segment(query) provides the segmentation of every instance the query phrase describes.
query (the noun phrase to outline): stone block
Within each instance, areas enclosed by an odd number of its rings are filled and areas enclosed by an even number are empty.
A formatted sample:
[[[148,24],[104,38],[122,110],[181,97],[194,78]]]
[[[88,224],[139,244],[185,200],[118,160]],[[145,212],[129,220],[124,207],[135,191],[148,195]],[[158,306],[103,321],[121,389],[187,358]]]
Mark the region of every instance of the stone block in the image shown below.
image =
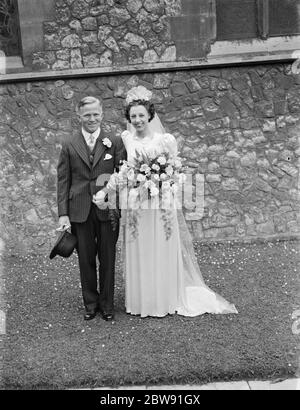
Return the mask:
[[[273,102],[263,101],[261,102],[256,104],[255,107],[255,111],[254,109],[255,114],[259,117],[274,117],[275,113],[274,112],[274,107]]]
[[[73,17],[80,19],[82,19],[88,16],[89,12],[89,8],[86,3],[85,0],[76,0],[71,6],[71,13]]]
[[[99,58],[98,54],[90,54],[92,55],[84,56],[83,57],[83,63],[84,67],[98,67],[99,65]]]
[[[139,64],[143,62],[143,55],[141,51],[137,46],[132,46],[134,47],[131,47],[129,52],[128,53],[128,63],[131,64]]]
[[[201,88],[199,84],[199,83],[196,78],[193,78],[189,79],[190,80],[186,81],[186,83],[187,86],[190,91],[191,92],[195,92],[201,90]]]
[[[70,8],[57,8],[56,12],[56,16],[55,19],[58,24],[66,24],[70,21],[71,17],[71,13],[69,9]]]
[[[30,223],[34,224],[39,223],[39,219],[38,215],[35,210],[35,209],[31,208],[33,209],[28,210],[25,214],[25,218],[28,223]]]
[[[144,7],[147,12],[157,14],[162,14],[164,7],[164,0],[145,0],[144,3]]]
[[[125,23],[129,20],[130,20],[131,17],[127,10],[124,8],[116,7],[114,7],[110,9],[109,14],[110,25],[116,27]]]
[[[170,85],[172,81],[172,77],[170,73],[166,73],[161,74],[155,74],[154,76],[153,87],[158,89],[169,88]]]
[[[71,34],[67,36],[61,41],[62,46],[66,48],[76,48],[80,46],[81,44],[81,42],[79,36],[76,34]]]
[[[44,34],[53,34],[57,33],[59,25],[55,22],[51,22],[53,21],[49,22],[44,22],[43,25],[44,30]]]
[[[275,80],[277,88],[288,90],[291,89],[294,84],[294,80],[293,76],[285,75],[281,73],[279,73],[275,78]]]
[[[269,185],[269,183],[263,180],[258,178],[255,182],[255,185],[258,190],[260,190],[264,192],[271,192],[272,190],[272,186]]]
[[[238,109],[236,106],[228,97],[224,96],[221,100],[220,103],[220,107],[221,111],[229,117],[236,117],[238,114]]]
[[[254,101],[259,101],[264,99],[264,94],[262,90],[261,86],[256,85],[256,86],[251,87],[251,94]]]
[[[62,49],[64,50],[58,50],[56,53],[57,58],[63,60],[69,60],[70,56],[70,51],[66,49]]]
[[[70,67],[70,62],[66,60],[58,60],[52,65],[52,69],[55,70],[62,70],[69,69]]]
[[[181,14],[182,10],[182,0],[165,0],[165,7],[166,15],[169,16],[177,16]]]
[[[141,9],[142,5],[143,5],[141,0],[128,0],[126,6],[128,11],[134,14],[135,14]]]
[[[111,50],[116,53],[119,53],[120,49],[118,45],[118,44],[114,38],[115,37],[110,36],[104,40],[104,44]]]
[[[99,61],[99,63],[100,67],[104,66],[111,66],[112,64],[112,52],[111,50],[107,50],[100,56]]]
[[[46,34],[44,37],[44,47],[46,51],[50,50],[58,50],[61,48],[61,44],[59,36],[56,34]]]
[[[291,113],[296,113],[300,112],[300,98],[299,91],[297,90],[292,90],[288,95],[288,107]]]
[[[207,174],[205,178],[206,180],[206,182],[210,183],[221,182],[222,180],[222,176],[219,174]]]
[[[213,120],[224,117],[223,116],[222,112],[220,109],[213,101],[209,99],[205,99],[202,104],[205,115],[208,121]]]
[[[231,83],[232,84],[232,88],[240,92],[245,89],[248,88],[248,85],[244,79],[238,78],[237,79],[233,79]]]
[[[222,181],[222,188],[226,190],[239,190],[239,181],[234,178],[226,178],[226,179]]]
[[[146,50],[145,55],[144,53],[143,61],[146,63],[154,63],[160,60],[155,50]]]
[[[133,33],[127,33],[124,39],[129,45],[138,47],[142,50],[146,50],[147,48],[147,44],[144,38],[140,36]]]
[[[282,101],[275,100],[274,103],[274,111],[275,115],[283,115],[287,113],[287,108],[288,108],[286,100],[280,100]]]
[[[94,17],[85,17],[81,22],[81,26],[82,24],[83,29],[88,31],[91,30],[97,30],[98,25],[97,23],[97,19]]]
[[[259,84],[261,84],[261,78],[255,70],[249,70],[249,73],[248,73],[250,77],[252,83],[256,85]]]
[[[275,233],[275,229],[274,224],[272,221],[268,221],[270,222],[267,222],[259,224],[256,225],[256,229],[257,233],[262,234],[271,235]]]
[[[71,63],[70,61],[71,67],[72,69],[81,68],[83,67],[82,61],[82,57],[80,49],[72,49],[71,52]]]
[[[171,85],[171,91],[172,93],[175,97],[182,96],[186,95],[188,91],[186,85],[182,83],[176,83]]]
[[[265,132],[275,132],[276,130],[276,124],[274,120],[267,120],[263,122],[262,130]]]
[[[95,6],[91,7],[90,11],[90,15],[93,16],[99,16],[104,14],[107,10],[107,6],[105,5],[97,5],[99,6]]]
[[[296,178],[298,174],[298,168],[294,166],[294,165],[287,162],[279,161],[281,162],[276,163],[275,167],[276,166],[277,167],[285,173],[288,174],[288,175]]]

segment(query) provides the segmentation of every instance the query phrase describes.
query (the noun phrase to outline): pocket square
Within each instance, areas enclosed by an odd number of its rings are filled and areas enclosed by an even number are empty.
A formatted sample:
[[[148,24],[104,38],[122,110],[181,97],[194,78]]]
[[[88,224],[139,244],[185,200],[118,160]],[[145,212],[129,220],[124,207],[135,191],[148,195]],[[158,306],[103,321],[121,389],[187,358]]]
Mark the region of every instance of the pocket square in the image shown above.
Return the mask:
[[[112,158],[112,155],[108,154],[106,154],[104,158],[104,160],[108,160]]]

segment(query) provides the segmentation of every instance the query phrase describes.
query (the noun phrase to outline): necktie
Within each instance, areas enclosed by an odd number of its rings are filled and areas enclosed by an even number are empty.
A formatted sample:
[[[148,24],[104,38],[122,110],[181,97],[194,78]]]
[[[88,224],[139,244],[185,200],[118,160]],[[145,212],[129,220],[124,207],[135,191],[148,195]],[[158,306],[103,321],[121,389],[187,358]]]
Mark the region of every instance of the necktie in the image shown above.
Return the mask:
[[[91,151],[93,150],[95,143],[95,138],[93,134],[90,134],[88,140],[88,145]]]

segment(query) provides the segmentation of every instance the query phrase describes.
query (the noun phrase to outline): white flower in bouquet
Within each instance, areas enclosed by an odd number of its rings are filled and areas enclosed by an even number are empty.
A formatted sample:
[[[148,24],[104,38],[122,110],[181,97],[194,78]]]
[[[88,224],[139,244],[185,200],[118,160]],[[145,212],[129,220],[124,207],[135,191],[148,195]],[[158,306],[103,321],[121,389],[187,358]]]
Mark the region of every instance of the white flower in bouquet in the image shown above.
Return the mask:
[[[142,164],[142,167],[141,165],[140,170],[141,172],[145,172],[146,174],[150,172],[151,172],[151,168],[146,164]]]
[[[157,162],[162,165],[165,165],[167,161],[165,157],[164,156],[160,156],[159,158],[158,156]]]
[[[155,164],[153,164],[151,168],[155,171],[159,171],[160,169],[159,165]]]
[[[165,171],[168,176],[172,176],[174,172],[173,167],[169,165],[168,165],[165,170]]]
[[[158,174],[154,174],[153,177],[153,178],[155,181],[159,181],[160,179],[159,175]]]
[[[167,174],[166,173],[162,173],[160,176],[160,180],[163,181],[167,179]]]
[[[138,174],[137,179],[138,182],[144,182],[146,180],[146,176],[143,174]]]

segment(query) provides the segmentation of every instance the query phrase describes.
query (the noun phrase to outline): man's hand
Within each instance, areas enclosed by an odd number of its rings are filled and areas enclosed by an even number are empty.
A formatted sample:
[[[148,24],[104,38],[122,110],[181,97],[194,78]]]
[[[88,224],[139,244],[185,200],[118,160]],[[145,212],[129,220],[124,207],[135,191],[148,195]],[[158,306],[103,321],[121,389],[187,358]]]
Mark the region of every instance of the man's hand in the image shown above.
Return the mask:
[[[100,190],[93,196],[93,200],[92,201],[99,209],[103,210],[107,208],[107,204],[105,201],[106,196],[106,192],[104,190]]]
[[[60,231],[64,231],[70,228],[71,226],[70,221],[68,216],[61,216],[59,219],[59,227],[55,230]]]

